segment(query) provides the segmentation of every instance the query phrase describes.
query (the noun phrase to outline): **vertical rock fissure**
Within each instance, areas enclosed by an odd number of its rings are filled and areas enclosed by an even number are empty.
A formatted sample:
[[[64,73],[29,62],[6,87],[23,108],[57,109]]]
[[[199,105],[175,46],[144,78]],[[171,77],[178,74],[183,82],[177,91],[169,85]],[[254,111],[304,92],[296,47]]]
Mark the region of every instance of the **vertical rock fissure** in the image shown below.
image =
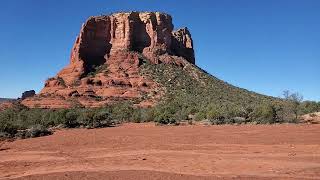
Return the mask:
[[[112,46],[110,42],[111,37],[110,30],[110,20],[108,19],[91,19],[93,20],[89,20],[84,28],[82,36],[82,42],[80,45],[79,54],[80,58],[84,61],[85,68],[84,66],[85,73],[86,74],[92,71],[98,66],[102,65],[106,62],[105,55],[110,53],[111,46]]]
[[[131,25],[133,29],[132,34],[131,33],[132,39],[131,50],[136,51],[140,53],[142,53],[144,48],[149,47],[151,44],[151,38],[147,32],[146,25],[144,22],[142,22],[139,16],[139,14],[135,13],[132,17],[132,25]]]

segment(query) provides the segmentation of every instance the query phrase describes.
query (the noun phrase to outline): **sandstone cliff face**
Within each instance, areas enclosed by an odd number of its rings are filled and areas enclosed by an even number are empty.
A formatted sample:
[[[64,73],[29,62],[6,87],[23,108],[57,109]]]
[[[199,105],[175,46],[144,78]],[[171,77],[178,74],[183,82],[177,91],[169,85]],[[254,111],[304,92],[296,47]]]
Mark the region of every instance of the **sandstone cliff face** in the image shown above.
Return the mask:
[[[48,79],[43,90],[35,98],[27,98],[22,103],[30,107],[36,107],[61,108],[73,106],[76,104],[88,107],[95,107],[121,100],[131,99],[135,100],[140,99],[139,105],[145,106],[152,105],[160,98],[163,92],[157,83],[153,82],[147,78],[139,75],[139,67],[142,60],[147,58],[150,63],[157,64],[162,63],[175,64],[181,66],[188,62],[195,64],[192,38],[187,28],[177,30],[173,31],[172,19],[170,15],[157,12],[131,12],[127,13],[118,13],[107,16],[100,16],[90,17],[83,25],[71,51],[70,64],[58,73],[56,77]]]

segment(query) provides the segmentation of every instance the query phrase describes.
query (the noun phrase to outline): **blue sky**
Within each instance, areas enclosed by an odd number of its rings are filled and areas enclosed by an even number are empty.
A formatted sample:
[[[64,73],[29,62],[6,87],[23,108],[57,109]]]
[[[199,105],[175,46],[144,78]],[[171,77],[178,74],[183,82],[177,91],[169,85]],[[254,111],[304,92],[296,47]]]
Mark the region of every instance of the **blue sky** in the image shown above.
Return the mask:
[[[215,76],[237,86],[261,93],[273,96],[280,96],[283,90],[299,91],[306,99],[320,101],[320,0],[200,0],[177,1],[169,0],[92,0],[88,1],[80,0],[5,0],[0,2],[0,15],[1,19],[0,38],[0,97],[18,97],[25,90],[34,89],[38,92],[43,87],[45,79],[54,75],[68,63],[71,48],[83,22],[90,16],[110,13],[120,11],[161,11],[171,14],[176,28],[187,26],[191,31],[194,42],[196,54],[196,64]]]

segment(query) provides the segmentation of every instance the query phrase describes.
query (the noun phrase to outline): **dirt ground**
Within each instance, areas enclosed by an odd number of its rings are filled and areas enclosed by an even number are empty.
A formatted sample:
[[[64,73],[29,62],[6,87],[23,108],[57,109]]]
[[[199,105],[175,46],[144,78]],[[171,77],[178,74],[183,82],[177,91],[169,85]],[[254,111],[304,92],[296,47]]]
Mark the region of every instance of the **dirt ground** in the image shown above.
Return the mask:
[[[226,179],[320,179],[320,125],[249,125],[233,126],[229,125],[223,126],[155,126],[151,124],[126,124],[119,127],[89,130],[85,129],[58,130],[52,136],[8,142],[1,147],[0,154],[0,179],[35,179],[39,180],[68,179],[95,179],[118,180],[122,179],[129,180],[149,179],[156,180],[195,180]]]

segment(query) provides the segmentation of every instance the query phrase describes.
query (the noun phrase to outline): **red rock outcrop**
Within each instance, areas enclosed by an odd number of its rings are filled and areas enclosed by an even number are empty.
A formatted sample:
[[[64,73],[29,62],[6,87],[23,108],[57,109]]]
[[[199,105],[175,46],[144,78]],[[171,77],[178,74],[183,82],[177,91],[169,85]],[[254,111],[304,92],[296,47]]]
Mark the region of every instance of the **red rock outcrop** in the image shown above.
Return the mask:
[[[29,97],[32,97],[36,95],[36,94],[34,90],[28,90],[30,91],[26,91],[22,93],[21,99],[23,100]]]
[[[7,110],[5,109],[12,108],[14,105],[12,101],[3,101],[5,102],[0,102],[0,111]]]
[[[195,63],[192,38],[187,28],[181,29],[173,31],[172,17],[167,14],[156,12],[129,12],[127,13],[117,13],[107,16],[99,16],[91,17],[83,24],[79,34],[73,46],[70,58],[70,64],[58,73],[56,77],[51,78],[47,80],[43,89],[36,97],[28,98],[22,101],[23,104],[30,107],[57,108],[64,108],[77,105],[89,107],[95,107],[114,102],[115,101],[128,99],[133,100],[140,99],[139,104],[144,106],[154,104],[163,93],[160,86],[158,84],[139,74],[139,68],[142,58],[142,56],[154,64],[162,63],[175,64],[183,67],[186,62]]]

